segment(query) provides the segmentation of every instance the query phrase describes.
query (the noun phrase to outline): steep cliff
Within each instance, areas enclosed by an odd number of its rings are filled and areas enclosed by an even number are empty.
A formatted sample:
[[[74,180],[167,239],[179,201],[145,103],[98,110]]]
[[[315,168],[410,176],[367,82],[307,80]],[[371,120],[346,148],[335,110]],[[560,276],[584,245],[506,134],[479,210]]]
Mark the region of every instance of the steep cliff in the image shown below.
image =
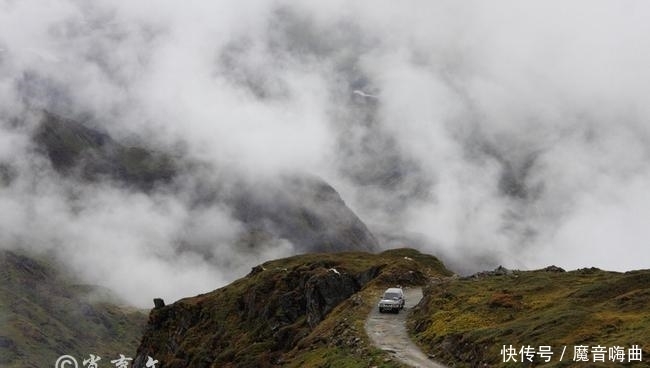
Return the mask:
[[[310,366],[316,364],[366,364],[370,361],[383,362],[381,354],[370,347],[363,331],[363,324],[368,312],[376,303],[375,294],[388,286],[422,284],[431,277],[450,274],[435,257],[425,255],[413,250],[404,249],[375,254],[357,252],[303,255],[265,263],[254,268],[249,275],[225,287],[206,294],[181,300],[171,305],[153,309],[134,363],[135,368],[144,367],[148,357],[156,358],[164,368],[191,367],[259,367],[275,365],[296,366]]]

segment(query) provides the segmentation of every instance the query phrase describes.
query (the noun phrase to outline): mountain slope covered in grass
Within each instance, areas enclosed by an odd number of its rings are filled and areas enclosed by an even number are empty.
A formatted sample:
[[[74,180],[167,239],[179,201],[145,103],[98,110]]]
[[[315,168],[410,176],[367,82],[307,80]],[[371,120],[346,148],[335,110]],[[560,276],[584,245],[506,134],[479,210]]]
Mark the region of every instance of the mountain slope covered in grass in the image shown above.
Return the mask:
[[[52,367],[59,356],[67,354],[79,358],[94,354],[106,358],[116,359],[120,353],[129,354],[136,346],[146,322],[146,315],[143,311],[125,307],[107,290],[95,286],[79,284],[75,279],[59,271],[58,266],[40,257],[35,257],[22,252],[0,251],[0,366],[8,368],[41,367]]]
[[[512,346],[518,350],[524,346],[551,346],[554,353],[551,361],[543,367],[589,366],[589,363],[573,363],[573,347],[578,345],[611,347],[618,346],[628,349],[635,345],[645,349],[643,362],[634,362],[629,366],[647,367],[650,361],[650,269],[623,273],[609,272],[593,268],[567,272],[552,266],[545,269],[533,271],[506,271],[486,272],[462,279],[450,279],[432,284],[424,292],[424,298],[410,320],[411,333],[422,348],[442,362],[453,363],[455,367],[503,366],[502,345]],[[596,366],[621,366],[610,361]],[[559,361],[564,346],[568,346],[564,358]],[[535,361],[540,364],[541,358],[536,355]],[[518,365],[522,364],[518,354]]]

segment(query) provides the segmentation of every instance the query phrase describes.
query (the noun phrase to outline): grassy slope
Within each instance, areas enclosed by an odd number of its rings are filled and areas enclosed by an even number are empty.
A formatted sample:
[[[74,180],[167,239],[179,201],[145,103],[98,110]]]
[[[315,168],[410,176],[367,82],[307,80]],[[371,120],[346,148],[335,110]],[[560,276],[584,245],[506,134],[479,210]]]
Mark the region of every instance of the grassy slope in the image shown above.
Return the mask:
[[[387,359],[386,354],[371,347],[364,331],[364,323],[369,311],[376,303],[378,294],[388,286],[424,283],[430,277],[450,274],[435,257],[424,255],[408,248],[376,254],[354,252],[323,254],[308,254],[264,263],[257,272],[210,293],[184,299],[170,306],[151,312],[148,330],[139,349],[138,355],[151,354],[168,366],[257,367],[277,363],[291,367],[354,367],[376,365],[382,367],[401,367],[396,363]],[[277,319],[291,308],[283,307],[283,300],[298,290],[302,281],[327,273],[332,266],[342,273],[351,275],[362,273],[374,267],[380,267],[379,274],[361,290],[337,306],[319,323],[312,328],[308,325],[304,314],[289,324],[277,324]]]
[[[147,316],[140,311],[124,309],[114,304],[96,301],[96,297],[104,298],[108,292],[91,286],[74,284],[72,280],[60,274],[49,262],[20,253],[3,251],[0,256],[0,366],[8,368],[19,367],[51,367],[60,355],[69,354],[79,359],[90,354],[100,355],[105,361],[107,358],[116,359],[120,353],[127,355],[134,351],[142,332]]]
[[[473,366],[480,362],[496,366],[504,365],[500,351],[503,344],[519,348],[524,345],[538,346],[551,345],[555,354],[552,362],[544,365],[550,367],[566,367],[578,364],[589,365],[589,363],[574,363],[572,347],[576,345],[629,346],[635,343],[645,347],[644,362],[633,366],[648,366],[648,356],[650,352],[650,270],[621,273],[608,272],[595,269],[584,269],[570,272],[527,271],[498,276],[494,275],[475,279],[452,279],[432,285],[425,290],[425,298],[419,309],[410,317],[410,328],[422,348],[444,362],[456,362],[456,367]],[[567,344],[567,352],[562,363],[558,362],[562,349]],[[598,366],[613,366],[598,362]]]

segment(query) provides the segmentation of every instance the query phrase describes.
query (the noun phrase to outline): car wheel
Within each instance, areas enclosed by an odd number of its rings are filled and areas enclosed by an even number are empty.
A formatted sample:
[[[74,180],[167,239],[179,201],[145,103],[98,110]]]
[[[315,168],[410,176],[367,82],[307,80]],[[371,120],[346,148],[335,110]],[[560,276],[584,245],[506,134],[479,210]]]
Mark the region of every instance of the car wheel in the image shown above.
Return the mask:
[[[384,309],[383,308],[379,308],[379,312],[382,313],[384,313]]]

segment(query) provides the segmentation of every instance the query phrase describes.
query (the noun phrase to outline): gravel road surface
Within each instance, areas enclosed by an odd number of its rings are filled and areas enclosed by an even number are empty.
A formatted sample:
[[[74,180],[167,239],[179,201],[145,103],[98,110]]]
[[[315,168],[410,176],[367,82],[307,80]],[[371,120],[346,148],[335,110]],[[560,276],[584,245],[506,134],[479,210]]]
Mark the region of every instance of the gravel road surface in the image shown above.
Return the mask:
[[[406,301],[405,308],[399,314],[387,313],[379,313],[378,307],[374,307],[369,315],[365,325],[366,331],[374,345],[383,350],[388,352],[396,359],[404,363],[413,367],[422,367],[445,368],[445,366],[437,363],[428,358],[411,340],[407,332],[406,325],[406,317],[413,307],[419,302],[422,297],[422,288],[406,288],[404,290]]]

